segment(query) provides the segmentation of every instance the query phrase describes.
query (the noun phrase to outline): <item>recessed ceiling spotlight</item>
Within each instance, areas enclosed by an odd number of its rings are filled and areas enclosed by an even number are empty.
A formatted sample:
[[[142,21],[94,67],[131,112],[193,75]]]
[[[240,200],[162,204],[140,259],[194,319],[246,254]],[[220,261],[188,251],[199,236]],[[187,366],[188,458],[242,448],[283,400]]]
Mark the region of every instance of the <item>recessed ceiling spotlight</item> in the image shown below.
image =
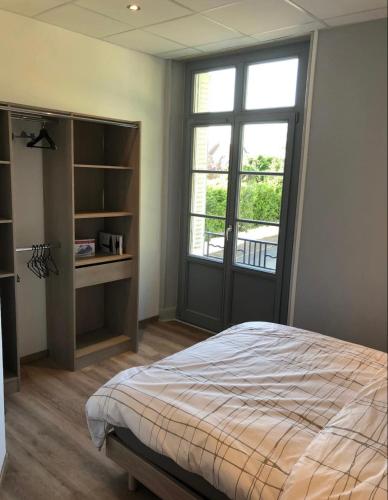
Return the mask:
[[[139,5],[135,4],[129,4],[128,6],[127,4],[127,8],[132,11],[137,11],[141,10],[141,7]]]

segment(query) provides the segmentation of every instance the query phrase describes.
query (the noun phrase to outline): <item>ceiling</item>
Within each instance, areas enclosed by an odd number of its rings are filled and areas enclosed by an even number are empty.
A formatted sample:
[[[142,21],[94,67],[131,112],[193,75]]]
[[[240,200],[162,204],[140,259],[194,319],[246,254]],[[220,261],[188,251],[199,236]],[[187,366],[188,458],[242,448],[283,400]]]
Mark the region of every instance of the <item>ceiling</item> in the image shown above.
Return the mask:
[[[387,16],[387,0],[74,0],[70,1],[58,0],[0,0],[0,9],[6,10],[127,48],[170,59],[177,59],[224,51],[228,49],[250,46],[266,41],[304,34],[316,29],[371,20]],[[140,10],[135,13],[127,8],[128,3],[134,3],[140,6]]]

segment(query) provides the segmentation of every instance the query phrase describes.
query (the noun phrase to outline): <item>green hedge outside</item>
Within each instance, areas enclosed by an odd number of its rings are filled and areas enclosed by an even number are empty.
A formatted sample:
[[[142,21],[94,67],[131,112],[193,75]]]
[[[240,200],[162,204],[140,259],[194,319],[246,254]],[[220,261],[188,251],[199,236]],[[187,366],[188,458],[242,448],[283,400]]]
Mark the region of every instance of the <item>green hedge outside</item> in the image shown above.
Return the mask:
[[[260,220],[270,222],[278,222],[280,218],[280,214],[282,191],[282,177],[278,176],[242,175],[241,180],[242,184],[240,192],[240,201],[239,205],[240,209],[239,217],[246,219]],[[221,214],[226,212],[227,192],[224,188],[207,186],[206,211],[207,214]],[[264,171],[279,172],[283,164],[279,158],[259,156],[260,157],[249,159],[248,164],[243,167],[243,171],[254,171],[259,173]],[[206,219],[206,231],[223,234],[224,230],[224,222],[220,220]],[[251,228],[251,224],[243,224],[239,227],[243,230]]]

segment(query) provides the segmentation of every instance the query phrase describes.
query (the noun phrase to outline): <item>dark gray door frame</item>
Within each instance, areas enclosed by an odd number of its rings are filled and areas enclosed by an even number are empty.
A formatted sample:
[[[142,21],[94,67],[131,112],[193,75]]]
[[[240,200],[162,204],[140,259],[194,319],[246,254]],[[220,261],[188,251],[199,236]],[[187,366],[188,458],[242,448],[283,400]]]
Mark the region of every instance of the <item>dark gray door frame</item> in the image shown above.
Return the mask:
[[[182,219],[181,228],[181,257],[177,317],[189,322],[195,322],[195,316],[187,307],[187,269],[188,263],[200,262],[201,266],[223,269],[225,286],[222,291],[222,302],[221,321],[209,316],[206,325],[211,330],[218,331],[229,325],[231,321],[228,313],[231,304],[230,283],[234,271],[241,273],[254,274],[269,280],[278,280],[276,288],[276,313],[273,320],[282,323],[287,322],[289,292],[297,199],[299,180],[299,167],[300,161],[309,47],[309,40],[304,40],[296,43],[252,50],[244,53],[215,57],[191,62],[186,65],[185,149],[184,160],[185,166]],[[288,121],[287,158],[289,165],[285,166],[284,188],[280,224],[278,265],[276,275],[257,270],[251,270],[233,264],[233,245],[226,245],[223,263],[189,255],[189,227],[191,176],[190,171],[193,143],[193,127],[200,126],[231,124],[232,128],[232,145],[230,157],[229,182],[228,193],[235,193],[237,183],[239,150],[241,128],[243,123],[273,121]],[[244,103],[247,69],[249,64],[264,61],[287,59],[293,57],[299,57],[299,71],[295,106],[291,108],[281,108],[266,110],[244,110]],[[193,91],[193,80],[196,73],[207,70],[222,69],[236,67],[235,103],[233,112],[192,113]],[[236,212],[236,196],[228,196],[226,221],[234,220]]]

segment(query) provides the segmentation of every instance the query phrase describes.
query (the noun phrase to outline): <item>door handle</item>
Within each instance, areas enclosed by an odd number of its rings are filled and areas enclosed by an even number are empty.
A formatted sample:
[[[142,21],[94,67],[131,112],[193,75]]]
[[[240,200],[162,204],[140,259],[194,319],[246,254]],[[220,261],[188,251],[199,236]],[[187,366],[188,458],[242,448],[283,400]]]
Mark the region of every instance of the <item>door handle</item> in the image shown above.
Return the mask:
[[[232,234],[233,228],[233,227],[234,226],[230,225],[226,228],[225,233],[225,239],[227,243],[229,240],[229,236],[231,232]]]

